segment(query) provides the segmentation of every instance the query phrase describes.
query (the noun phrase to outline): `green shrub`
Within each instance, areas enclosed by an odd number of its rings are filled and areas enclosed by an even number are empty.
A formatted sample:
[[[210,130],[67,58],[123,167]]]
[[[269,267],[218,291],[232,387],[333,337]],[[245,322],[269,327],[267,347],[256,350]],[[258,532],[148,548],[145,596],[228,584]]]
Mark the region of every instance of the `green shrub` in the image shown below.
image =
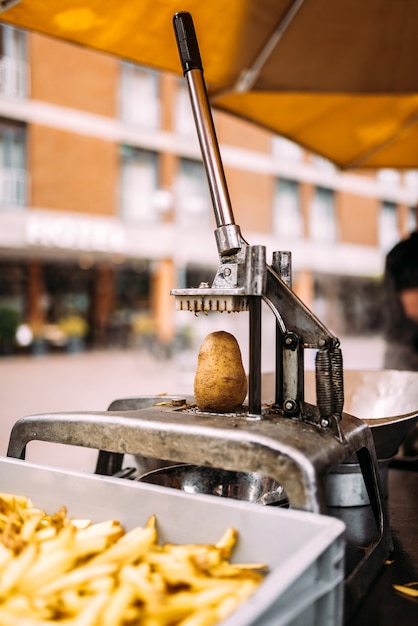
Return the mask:
[[[20,314],[13,307],[0,307],[0,350],[3,352],[7,352],[11,351],[15,343],[16,332],[21,322]]]

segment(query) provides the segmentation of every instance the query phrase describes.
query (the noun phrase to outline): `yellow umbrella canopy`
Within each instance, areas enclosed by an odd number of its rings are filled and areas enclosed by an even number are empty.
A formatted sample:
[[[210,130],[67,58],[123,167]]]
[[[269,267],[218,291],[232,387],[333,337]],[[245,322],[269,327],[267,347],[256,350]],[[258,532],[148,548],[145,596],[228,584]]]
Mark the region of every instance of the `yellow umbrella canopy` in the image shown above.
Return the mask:
[[[15,26],[39,32],[114,55],[125,60],[179,74],[181,70],[172,23],[173,15],[179,11],[189,11],[193,18],[212,106],[241,117],[286,137],[329,159],[342,168],[418,168],[418,0],[211,0],[207,2],[200,0],[71,0],[3,0],[4,7],[0,20]]]

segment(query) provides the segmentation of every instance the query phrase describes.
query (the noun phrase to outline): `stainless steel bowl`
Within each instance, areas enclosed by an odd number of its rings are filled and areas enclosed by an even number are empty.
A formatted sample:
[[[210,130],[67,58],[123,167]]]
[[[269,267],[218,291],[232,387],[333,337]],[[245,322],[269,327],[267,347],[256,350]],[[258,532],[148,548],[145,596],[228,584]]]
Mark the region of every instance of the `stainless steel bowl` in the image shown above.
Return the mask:
[[[283,487],[270,478],[264,477],[257,473],[246,473],[186,464],[182,464],[157,469],[142,475],[138,480],[145,483],[183,490],[184,492],[193,494],[200,493],[246,501],[264,505],[288,507],[288,501]]]
[[[344,370],[344,391],[345,397],[344,412],[361,419],[371,428],[378,459],[387,459],[396,455],[407,436],[418,422],[418,372],[391,370]],[[271,402],[274,397],[275,389],[275,373],[268,372],[262,375],[263,402]],[[305,398],[308,403],[316,404],[315,371],[305,371]]]

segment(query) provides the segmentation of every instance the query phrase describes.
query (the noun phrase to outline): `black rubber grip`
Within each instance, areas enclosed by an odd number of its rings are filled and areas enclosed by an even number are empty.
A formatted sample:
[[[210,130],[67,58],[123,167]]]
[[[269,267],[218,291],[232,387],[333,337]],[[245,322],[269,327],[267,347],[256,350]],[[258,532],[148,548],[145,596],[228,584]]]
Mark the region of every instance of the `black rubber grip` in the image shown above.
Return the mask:
[[[203,70],[197,39],[191,14],[187,12],[177,12],[173,18],[173,24],[178,48],[181,62],[184,74],[193,69]]]

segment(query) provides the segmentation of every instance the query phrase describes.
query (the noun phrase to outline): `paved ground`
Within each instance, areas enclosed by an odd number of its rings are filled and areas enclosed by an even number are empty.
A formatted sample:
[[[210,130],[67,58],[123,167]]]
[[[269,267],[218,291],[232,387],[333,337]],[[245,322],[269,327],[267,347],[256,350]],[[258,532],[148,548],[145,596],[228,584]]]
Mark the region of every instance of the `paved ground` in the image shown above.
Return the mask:
[[[11,429],[16,420],[24,416],[40,413],[77,411],[105,411],[114,399],[166,393],[190,393],[190,380],[193,376],[187,365],[186,354],[182,355],[173,360],[160,360],[146,353],[142,354],[137,351],[111,350],[67,355],[63,354],[38,357],[14,357],[0,359],[0,416],[0,454],[6,454]],[[28,446],[27,459],[42,462],[46,461],[66,467],[90,468],[91,462],[97,456],[89,451],[49,444],[33,443]]]
[[[5,456],[12,426],[21,417],[38,413],[106,410],[114,399],[166,393],[173,394],[192,394],[197,355],[197,349],[190,352],[183,352],[170,359],[160,359],[146,352],[135,350],[96,351],[70,355],[60,354],[37,357],[8,357],[0,359],[0,454]],[[28,446],[27,460],[89,471],[95,467],[96,451],[35,442]],[[382,366],[383,344],[379,338],[342,340],[345,367],[351,369],[378,369]],[[263,371],[272,371],[272,356],[267,348]],[[243,363],[247,363],[245,345],[243,351]]]

